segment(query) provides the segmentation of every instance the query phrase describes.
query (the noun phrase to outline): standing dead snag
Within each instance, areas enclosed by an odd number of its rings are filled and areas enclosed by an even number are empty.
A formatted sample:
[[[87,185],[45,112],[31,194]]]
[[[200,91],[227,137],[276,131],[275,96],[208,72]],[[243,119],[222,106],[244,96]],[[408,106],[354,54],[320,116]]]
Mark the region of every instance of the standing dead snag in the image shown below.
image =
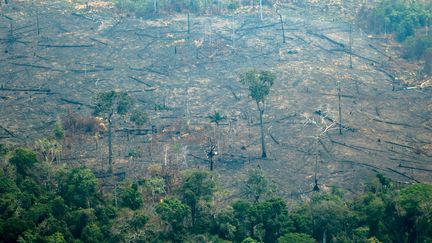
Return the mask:
[[[338,103],[339,119],[339,134],[342,135],[342,122],[341,105],[341,91],[340,82],[338,82]]]
[[[207,158],[211,159],[210,160],[210,171],[213,171],[214,167],[214,163],[213,158],[216,154],[217,156],[217,151],[215,149],[216,147],[211,139],[209,139],[208,150],[206,150]]]
[[[349,37],[349,56],[350,66],[351,70],[353,68],[352,61],[352,25],[350,22]]]
[[[286,41],[285,34],[285,30],[284,26],[283,17],[281,13],[279,13],[279,3],[280,5],[279,1],[277,1],[274,6],[276,10],[277,15],[279,16],[280,20],[282,35],[283,42],[285,45]]]
[[[262,0],[259,0],[260,12],[260,20],[263,21],[263,4]]]
[[[97,94],[94,100],[95,105],[94,108],[94,115],[97,116],[102,115],[107,120],[108,124],[108,144],[109,154],[108,158],[109,162],[109,172],[112,173],[112,162],[113,158],[112,145],[112,120],[114,114],[124,115],[128,112],[131,107],[133,103],[133,99],[125,92],[120,92],[110,91],[108,92],[103,92]]]
[[[275,79],[275,75],[269,71],[263,71],[251,70],[241,75],[241,83],[248,86],[251,98],[255,100],[259,112],[260,124],[261,135],[262,155],[263,159],[267,158],[265,142],[263,122],[263,116],[265,109],[265,99],[268,95],[273,84]]]

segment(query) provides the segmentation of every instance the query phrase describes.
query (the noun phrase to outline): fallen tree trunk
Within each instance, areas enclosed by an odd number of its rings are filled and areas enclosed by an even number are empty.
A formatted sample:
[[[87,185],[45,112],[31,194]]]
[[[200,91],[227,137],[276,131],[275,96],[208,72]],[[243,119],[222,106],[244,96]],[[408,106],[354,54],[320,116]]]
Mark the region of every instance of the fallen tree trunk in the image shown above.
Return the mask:
[[[151,87],[153,86],[139,79],[132,76],[128,76],[129,78],[139,83],[141,83],[149,87]]]
[[[402,144],[397,143],[389,141],[384,141],[386,140],[382,141],[385,143],[394,145],[410,149],[414,150],[416,148]]]
[[[391,59],[391,57],[389,56],[383,51],[374,46],[375,45],[369,44],[369,48],[370,47],[379,53],[388,58]]]
[[[85,70],[73,69],[69,71],[71,71],[75,73],[93,73],[97,72],[112,71],[114,70],[114,67],[104,67],[106,68],[94,69],[83,69]]]
[[[376,118],[372,118],[373,121],[384,123],[392,125],[404,126],[409,127],[414,127],[408,124],[401,123],[395,122],[386,121]]]
[[[432,172],[432,169],[430,169],[418,168],[409,166],[405,166],[401,164],[399,164],[399,167],[404,168],[417,170],[429,172]]]
[[[335,45],[336,45],[344,49],[346,48],[344,44],[336,41],[323,34],[319,33],[316,33],[309,30],[309,31],[305,32],[307,33],[311,35],[312,35],[316,36],[320,38],[328,41]]]
[[[13,65],[27,67],[37,68],[41,69],[52,70],[52,68],[50,67],[38,65],[29,64],[21,63],[10,63]]]
[[[412,177],[407,175],[406,174],[393,169],[388,167],[387,169],[404,177],[412,180],[418,183],[419,183],[421,182]]]
[[[78,101],[70,100],[64,98],[60,98],[61,101],[71,104],[80,105],[89,107],[93,107],[91,105],[83,103]]]
[[[33,88],[6,88],[2,86],[1,88],[0,86],[0,91],[4,91],[19,92],[38,92],[47,93],[51,93],[51,90],[49,89]]]
[[[44,44],[40,44],[37,46],[48,48],[87,48],[95,46],[90,44],[76,45],[58,45]]]
[[[14,133],[11,132],[11,131],[0,125],[0,128],[4,130],[6,133],[12,137],[16,137]]]

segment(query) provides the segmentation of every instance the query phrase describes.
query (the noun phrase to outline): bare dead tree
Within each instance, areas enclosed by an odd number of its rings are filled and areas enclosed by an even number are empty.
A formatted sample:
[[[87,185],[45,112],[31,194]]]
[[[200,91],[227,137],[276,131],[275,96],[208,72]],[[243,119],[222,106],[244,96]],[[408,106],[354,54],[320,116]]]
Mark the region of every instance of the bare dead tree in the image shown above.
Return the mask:
[[[352,61],[352,25],[350,22],[349,37],[349,54],[350,62],[350,66],[351,70],[353,68]]]
[[[279,13],[279,6],[280,2],[278,1],[276,1],[276,3],[274,5],[276,12],[279,16],[280,20],[282,35],[283,43],[286,43],[285,32],[283,19],[282,14]]]
[[[206,151],[207,157],[210,161],[210,171],[213,171],[214,167],[214,163],[213,158],[216,154],[217,156],[216,146],[212,140],[213,139],[209,138],[208,143],[208,149]]]
[[[338,82],[338,103],[339,119],[339,134],[342,135],[342,123],[341,106],[341,91],[340,82]]]
[[[318,133],[314,136],[312,136],[313,139],[312,143],[313,149],[316,149],[315,156],[315,171],[314,184],[313,191],[319,191],[317,174],[318,172],[318,161],[321,160],[321,151],[317,148],[321,145],[328,153],[328,150],[322,141],[326,135],[330,131],[338,129],[337,123],[329,117],[330,110],[328,106],[324,108],[319,108],[318,111],[320,115],[318,118],[313,117],[312,115],[306,114],[303,115],[304,119],[303,125],[304,127],[311,124],[318,128]]]
[[[262,0],[259,0],[260,12],[260,20],[263,21],[263,5]]]

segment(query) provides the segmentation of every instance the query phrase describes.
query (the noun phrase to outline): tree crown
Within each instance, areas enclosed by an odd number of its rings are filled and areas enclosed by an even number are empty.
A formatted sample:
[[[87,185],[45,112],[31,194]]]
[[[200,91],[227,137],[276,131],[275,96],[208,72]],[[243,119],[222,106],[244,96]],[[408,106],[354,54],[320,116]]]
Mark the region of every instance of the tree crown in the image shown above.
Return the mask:
[[[263,103],[265,99],[268,95],[276,77],[274,74],[269,71],[258,71],[254,69],[241,75],[240,83],[247,85],[251,96],[257,103]]]

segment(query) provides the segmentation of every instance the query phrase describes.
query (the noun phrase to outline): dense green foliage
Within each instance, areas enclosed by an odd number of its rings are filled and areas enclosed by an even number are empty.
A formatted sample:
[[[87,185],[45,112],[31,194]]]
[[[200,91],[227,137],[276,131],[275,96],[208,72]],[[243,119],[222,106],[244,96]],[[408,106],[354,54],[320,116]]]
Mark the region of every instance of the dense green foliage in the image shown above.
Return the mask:
[[[202,14],[207,12],[218,13],[226,11],[234,10],[241,6],[258,6],[260,0],[115,0],[116,6],[120,9],[134,13],[140,17],[144,17],[158,15],[162,13],[181,12],[185,12],[198,14]],[[264,0],[262,4],[269,4],[273,1],[268,0]]]
[[[417,29],[427,27],[432,21],[432,2],[427,2],[423,3],[419,1],[393,0],[382,0],[374,9],[363,8],[360,13],[360,20],[367,25],[368,29],[376,33],[395,33],[397,40],[402,41],[414,35]]]
[[[269,187],[246,191],[244,198],[237,199],[225,206],[215,206],[214,199],[217,189],[214,180],[209,172],[193,170],[184,173],[179,183],[172,185],[168,194],[166,180],[159,178],[140,179],[135,182],[116,182],[116,186],[109,192],[101,193],[102,186],[92,172],[86,168],[59,169],[52,171],[54,183],[47,183],[45,161],[38,161],[35,154],[29,149],[17,149],[11,152],[3,152],[0,169],[0,242],[261,242],[278,243],[327,241],[331,242],[430,242],[432,238],[432,184],[412,184],[398,191],[389,179],[381,175],[372,180],[366,191],[353,200],[345,200],[340,192],[310,194],[310,200],[289,210],[284,200],[276,197],[261,197],[256,201],[256,195],[264,195]],[[245,187],[267,180],[261,171],[252,171],[245,183]]]
[[[425,61],[425,66],[423,71],[427,74],[432,74],[432,35],[430,27],[432,23],[432,1],[417,1],[395,0],[382,0],[378,5],[373,8],[362,8],[359,14],[358,21],[370,31],[376,33],[394,34],[396,40],[403,43],[404,47],[404,57],[411,59],[420,59]]]

